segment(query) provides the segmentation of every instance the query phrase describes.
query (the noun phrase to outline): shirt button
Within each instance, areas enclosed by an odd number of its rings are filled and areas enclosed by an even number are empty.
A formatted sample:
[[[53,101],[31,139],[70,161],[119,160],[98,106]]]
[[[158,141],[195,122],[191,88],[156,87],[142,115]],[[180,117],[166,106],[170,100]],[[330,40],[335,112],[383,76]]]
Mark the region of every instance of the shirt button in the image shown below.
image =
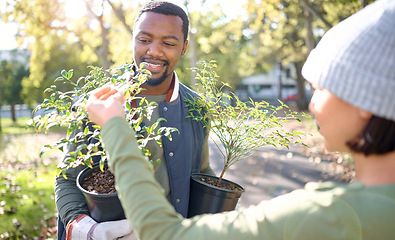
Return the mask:
[[[176,199],[176,203],[179,203],[180,201],[180,199]]]
[[[173,152],[170,152],[169,155],[171,157],[174,155]]]
[[[167,107],[163,107],[163,110],[166,111],[169,109]]]

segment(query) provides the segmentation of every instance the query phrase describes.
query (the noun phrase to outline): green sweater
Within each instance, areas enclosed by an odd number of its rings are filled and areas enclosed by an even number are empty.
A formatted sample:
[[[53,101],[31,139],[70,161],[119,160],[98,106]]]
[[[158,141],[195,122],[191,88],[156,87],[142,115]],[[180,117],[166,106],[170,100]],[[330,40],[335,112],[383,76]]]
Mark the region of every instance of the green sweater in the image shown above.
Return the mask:
[[[329,183],[310,183],[306,185],[305,189],[297,190],[268,201],[262,201],[259,205],[226,213],[203,215],[189,219],[185,219],[175,212],[173,208],[163,195],[163,191],[158,183],[154,180],[152,167],[146,159],[137,149],[136,142],[126,121],[119,116],[108,121],[102,128],[102,135],[109,158],[110,167],[114,171],[118,193],[127,217],[141,239],[180,240],[203,239],[207,240],[258,239],[298,239],[302,240],[333,239],[395,239],[395,185],[367,187],[357,181],[350,184]]]

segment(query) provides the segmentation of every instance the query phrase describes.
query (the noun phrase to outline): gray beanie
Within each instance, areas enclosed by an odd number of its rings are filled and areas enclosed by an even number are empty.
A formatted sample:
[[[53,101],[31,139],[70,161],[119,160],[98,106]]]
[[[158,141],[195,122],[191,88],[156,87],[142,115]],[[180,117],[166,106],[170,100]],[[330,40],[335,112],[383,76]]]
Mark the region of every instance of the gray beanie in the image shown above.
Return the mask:
[[[395,121],[395,0],[378,0],[340,23],[327,32],[317,46],[310,54],[302,70],[302,74],[308,81],[328,90],[336,96],[353,105],[370,112],[374,115]]]

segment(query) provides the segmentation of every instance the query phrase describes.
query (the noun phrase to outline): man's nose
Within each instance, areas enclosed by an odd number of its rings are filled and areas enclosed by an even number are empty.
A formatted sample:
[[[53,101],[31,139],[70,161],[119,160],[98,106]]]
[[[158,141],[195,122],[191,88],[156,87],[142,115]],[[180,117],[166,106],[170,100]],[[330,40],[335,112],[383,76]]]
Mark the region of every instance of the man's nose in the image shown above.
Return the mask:
[[[154,43],[151,43],[147,52],[148,55],[155,57],[159,57],[163,55],[162,47],[161,44],[153,42]]]

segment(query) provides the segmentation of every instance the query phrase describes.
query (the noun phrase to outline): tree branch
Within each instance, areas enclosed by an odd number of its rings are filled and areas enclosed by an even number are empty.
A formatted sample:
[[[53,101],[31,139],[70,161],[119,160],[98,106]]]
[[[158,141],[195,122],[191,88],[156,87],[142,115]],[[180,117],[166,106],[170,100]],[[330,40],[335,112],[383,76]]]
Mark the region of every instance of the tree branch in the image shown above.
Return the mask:
[[[128,32],[129,32],[132,37],[133,35],[133,31],[131,27],[126,23],[124,12],[122,9],[122,4],[120,7],[116,7],[110,0],[106,0],[109,4],[114,12],[116,16],[121,22],[127,31]]]
[[[333,27],[332,24],[331,24],[324,19],[315,9],[304,0],[301,0],[302,4],[315,16],[321,20],[328,28],[332,28]]]

